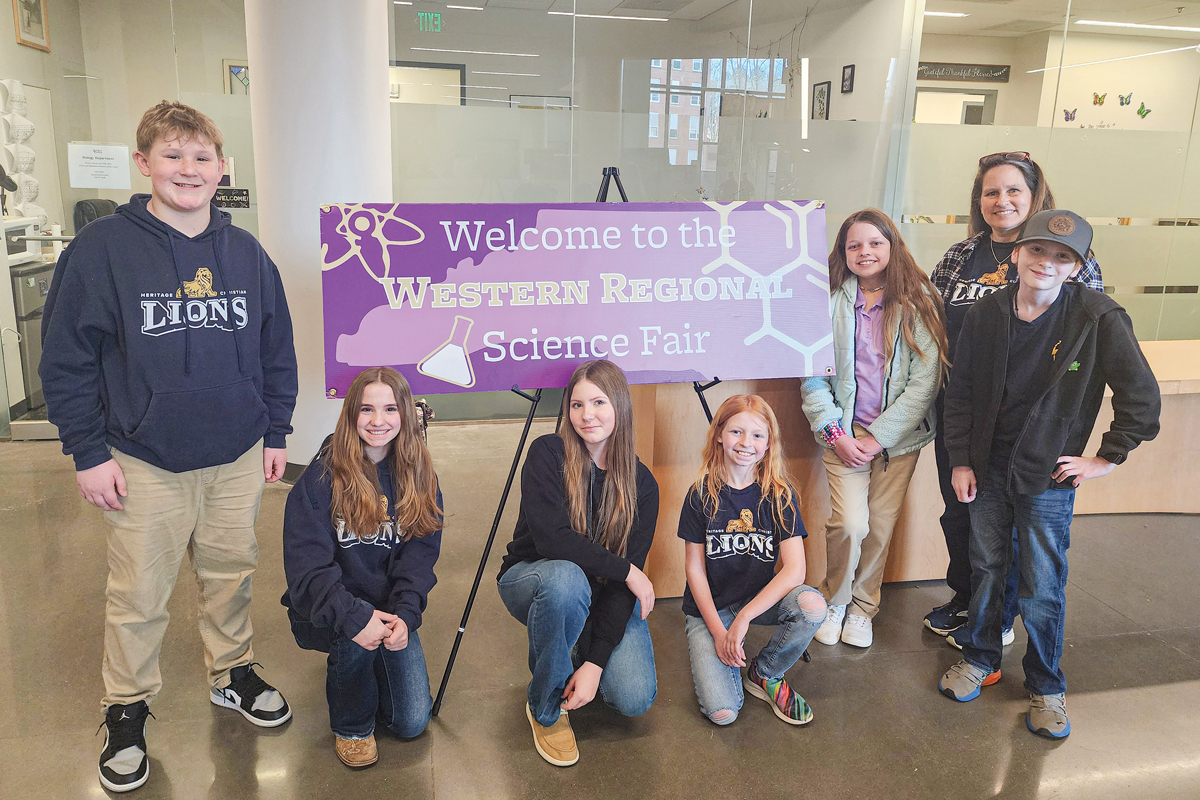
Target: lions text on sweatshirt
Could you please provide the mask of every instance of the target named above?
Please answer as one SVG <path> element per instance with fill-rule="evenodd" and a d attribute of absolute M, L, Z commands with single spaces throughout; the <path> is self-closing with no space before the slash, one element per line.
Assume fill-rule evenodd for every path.
<path fill-rule="evenodd" d="M 409 538 L 395 526 L 395 483 L 388 459 L 377 464 L 377 478 L 387 504 L 388 518 L 377 530 L 358 535 L 348 530 L 340 519 L 336 525 L 331 517 L 332 489 L 324 458 L 329 439 L 320 454 L 310 463 L 289 494 L 285 508 L 283 539 L 287 589 L 280 601 L 300 617 L 351 639 L 365 627 L 375 609 L 399 616 L 411 632 L 419 629 L 428 594 L 436 582 L 433 568 L 440 554 L 441 530 L 420 538 Z M 442 509 L 440 488 L 436 504 Z"/>
<path fill-rule="evenodd" d="M 252 235 L 232 225 L 230 215 L 212 205 L 209 228 L 190 238 L 153 216 L 146 207 L 150 195 L 138 194 L 111 216 L 96 220 L 82 229 L 60 258 L 47 299 L 42 326 L 44 345 L 40 369 L 49 417 L 58 428 L 64 452 L 73 456 L 78 471 L 109 461 L 109 446 L 153 465 L 176 473 L 233 462 L 262 438 L 266 447 L 284 448 L 297 393 L 297 375 L 291 323 L 278 270 Z"/>

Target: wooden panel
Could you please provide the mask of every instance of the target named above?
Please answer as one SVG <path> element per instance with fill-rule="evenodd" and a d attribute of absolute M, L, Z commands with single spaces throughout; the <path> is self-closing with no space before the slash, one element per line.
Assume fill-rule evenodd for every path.
<path fill-rule="evenodd" d="M 1106 477 L 1086 482 L 1076 491 L 1075 514 L 1112 513 L 1200 513 L 1200 493 L 1196 488 L 1196 454 L 1200 447 L 1200 394 L 1164 394 L 1162 398 L 1161 432 L 1156 439 L 1142 444 L 1132 452 L 1127 460 Z M 1105 399 L 1085 453 L 1094 454 L 1098 449 L 1101 437 L 1112 422 L 1111 397 Z"/>
<path fill-rule="evenodd" d="M 1127 463 L 1105 478 L 1083 484 L 1077 494 L 1075 513 L 1200 513 L 1200 493 L 1194 488 L 1194 470 L 1188 467 L 1200 446 L 1200 393 L 1200 358 L 1193 359 L 1198 343 L 1146 342 L 1145 351 L 1163 385 L 1163 434 L 1133 451 Z M 697 477 L 707 422 L 694 391 L 689 384 L 660 385 L 635 394 L 635 408 L 641 437 L 642 417 L 653 416 L 651 458 L 641 457 L 654 473 L 660 485 L 660 513 L 655 541 L 646 569 L 660 597 L 679 597 L 684 589 L 683 544 L 677 537 L 678 514 L 687 490 Z M 806 584 L 818 585 L 826 570 L 824 529 L 829 515 L 829 490 L 821 453 L 802 412 L 798 379 L 731 382 L 720 384 L 707 393 L 712 410 L 734 393 L 759 393 L 773 406 L 780 421 L 786 460 L 801 497 L 801 515 L 809 535 L 805 548 L 807 563 Z M 939 520 L 944 507 L 938 486 L 932 444 L 922 452 L 894 533 L 884 577 L 886 582 L 943 579 L 948 559 Z M 1095 454 L 1101 436 L 1113 419 L 1110 402 L 1106 397 L 1086 452 Z M 646 451 L 639 441 L 639 455 Z"/>

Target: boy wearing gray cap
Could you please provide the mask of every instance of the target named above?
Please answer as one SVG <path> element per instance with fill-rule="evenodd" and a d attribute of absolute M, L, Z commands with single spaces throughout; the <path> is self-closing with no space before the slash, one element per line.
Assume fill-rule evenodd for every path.
<path fill-rule="evenodd" d="M 968 624 L 955 635 L 965 657 L 940 679 L 941 692 L 964 703 L 1000 679 L 1002 607 L 1005 581 L 1013 557 L 1012 532 L 1015 526 L 1021 551 L 1019 608 L 1029 638 L 1023 666 L 1031 700 L 1026 722 L 1033 733 L 1060 740 L 1071 732 L 1065 705 L 1066 680 L 1059 663 L 1062 654 L 1068 547 L 1075 489 L 1082 481 L 1107 475 L 1141 442 L 1153 438 L 1159 431 L 1160 398 L 1157 382 L 1136 340 L 1129 316 L 1121 306 L 1104 294 L 1067 280 L 1079 273 L 1093 237 L 1090 224 L 1070 210 L 1047 210 L 1029 217 L 1012 255 L 1020 281 L 977 301 L 965 317 L 946 394 L 944 424 L 954 489 L 960 501 L 971 504 L 970 560 L 972 597 Z M 1102 402 L 1105 385 L 1112 387 L 1114 419 L 1094 457 L 1082 455 Z"/>

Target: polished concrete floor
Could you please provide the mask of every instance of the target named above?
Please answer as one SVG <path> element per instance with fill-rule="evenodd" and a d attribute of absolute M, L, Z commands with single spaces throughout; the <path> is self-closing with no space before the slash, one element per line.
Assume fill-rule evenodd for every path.
<path fill-rule="evenodd" d="M 165 685 L 148 726 L 151 780 L 131 798 L 722 798 L 1200 798 L 1200 529 L 1194 516 L 1081 517 L 1073 530 L 1065 663 L 1074 731 L 1067 741 L 1052 743 L 1026 731 L 1020 666 L 1023 632 L 1007 657 L 1004 679 L 969 705 L 938 695 L 936 680 L 958 655 L 920 625 L 922 615 L 947 594 L 935 583 L 887 586 L 871 650 L 813 644 L 813 663 L 795 666 L 789 678 L 815 709 L 815 721 L 802 729 L 785 725 L 753 698 L 733 727 L 718 729 L 699 715 L 693 691 L 679 600 L 659 602 L 650 618 L 659 678 L 659 700 L 645 717 L 629 720 L 592 706 L 572 714 L 582 757 L 569 770 L 548 766 L 534 751 L 522 707 L 527 676 L 524 629 L 503 610 L 492 580 L 515 519 L 516 495 L 509 503 L 441 714 L 421 738 L 407 742 L 380 735 L 378 764 L 356 774 L 334 757 L 324 696 L 324 656 L 296 648 L 278 599 L 283 589 L 280 530 L 286 487 L 267 489 L 259 519 L 260 567 L 255 580 L 255 649 L 265 677 L 287 694 L 296 714 L 281 730 L 260 730 L 209 703 L 195 618 L 197 593 L 185 567 L 175 593 L 161 662 Z M 70 463 L 53 443 L 0 443 L 0 708 L 0 799 L 104 797 L 96 778 L 105 574 L 104 533 L 100 514 L 77 497 Z M 520 429 L 499 425 L 434 427 L 429 434 L 445 495 L 448 518 L 439 575 L 421 633 L 436 691 Z"/>

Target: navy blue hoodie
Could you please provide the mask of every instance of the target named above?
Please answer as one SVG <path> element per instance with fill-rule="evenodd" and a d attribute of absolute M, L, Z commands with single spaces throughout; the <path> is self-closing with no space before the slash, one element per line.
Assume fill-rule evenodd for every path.
<path fill-rule="evenodd" d="M 191 239 L 147 211 L 148 194 L 137 194 L 111 216 L 98 219 L 81 230 L 59 259 L 44 311 L 41 377 L 50 421 L 57 425 L 64 452 L 73 456 L 77 471 L 91 468 L 110 460 L 109 446 L 161 468 L 177 473 L 233 462 L 263 437 L 265 447 L 284 448 L 297 392 L 297 372 L 290 319 L 278 270 L 252 235 L 232 225 L 230 215 L 212 205 L 209 228 Z"/>
<path fill-rule="evenodd" d="M 429 592 L 436 582 L 433 568 L 440 554 L 441 530 L 421 538 L 406 539 L 395 528 L 395 486 L 388 458 L 377 465 L 377 477 L 387 502 L 389 520 L 370 536 L 356 537 L 340 524 L 335 528 L 331 517 L 332 489 L 324 458 L 329 438 L 293 487 L 286 501 L 283 536 L 285 573 L 288 587 L 280 601 L 296 616 L 351 639 L 367 625 L 375 609 L 398 615 L 412 632 L 419 628 Z M 440 488 L 437 495 L 438 508 L 443 508 Z"/>

